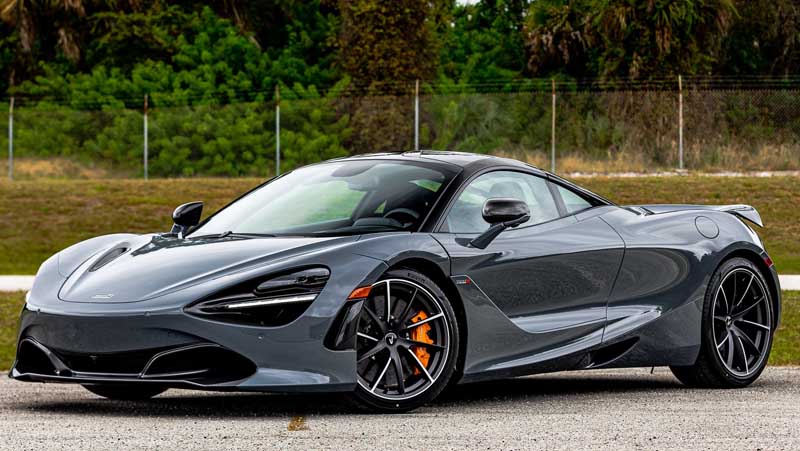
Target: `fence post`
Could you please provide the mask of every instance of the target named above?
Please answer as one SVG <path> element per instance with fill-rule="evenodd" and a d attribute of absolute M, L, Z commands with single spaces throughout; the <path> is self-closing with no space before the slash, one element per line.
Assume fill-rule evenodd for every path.
<path fill-rule="evenodd" d="M 144 180 L 148 180 L 149 177 L 148 170 L 149 163 L 148 162 L 149 152 L 148 133 L 148 96 L 146 93 L 144 96 L 143 121 L 143 168 Z"/>
<path fill-rule="evenodd" d="M 551 132 L 551 172 L 555 174 L 556 166 L 556 101 L 556 94 L 555 83 L 554 79 L 551 79 L 552 97 L 552 109 Z"/>
<path fill-rule="evenodd" d="M 280 92 L 279 85 L 276 85 L 275 89 L 276 111 L 276 140 L 275 169 L 275 176 L 280 175 Z"/>
<path fill-rule="evenodd" d="M 415 106 L 414 129 L 414 147 L 415 151 L 419 151 L 420 147 L 419 146 L 419 79 L 416 79 L 415 90 Z"/>
<path fill-rule="evenodd" d="M 13 121 L 14 99 L 13 95 L 10 99 L 9 108 L 8 131 L 8 176 L 10 181 L 13 181 L 13 163 L 14 165 L 13 156 Z"/>
<path fill-rule="evenodd" d="M 683 103 L 682 76 L 678 74 L 679 100 L 679 170 L 684 170 L 684 132 Z"/>

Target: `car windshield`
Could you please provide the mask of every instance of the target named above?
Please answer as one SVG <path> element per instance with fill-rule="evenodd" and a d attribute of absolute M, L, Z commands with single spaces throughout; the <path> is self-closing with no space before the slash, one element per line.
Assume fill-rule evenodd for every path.
<path fill-rule="evenodd" d="M 454 174 L 449 168 L 392 160 L 363 160 L 326 163 L 298 169 L 284 175 L 257 189 L 231 204 L 212 217 L 189 236 L 196 237 L 220 234 L 283 235 L 346 235 L 392 231 L 413 231 L 418 228 Z"/>

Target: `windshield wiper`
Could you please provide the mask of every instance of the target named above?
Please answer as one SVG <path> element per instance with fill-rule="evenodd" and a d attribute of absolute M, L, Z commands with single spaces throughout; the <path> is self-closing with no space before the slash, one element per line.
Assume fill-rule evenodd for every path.
<path fill-rule="evenodd" d="M 191 236 L 188 238 L 195 239 L 216 239 L 225 238 L 231 236 L 235 237 L 254 238 L 276 237 L 277 235 L 274 234 L 256 233 L 234 232 L 234 231 L 229 230 L 218 234 L 212 234 L 196 236 Z"/>
<path fill-rule="evenodd" d="M 224 236 L 231 236 L 252 237 L 257 238 L 272 237 L 276 237 L 279 235 L 267 233 L 255 233 L 237 232 L 227 231 Z"/>

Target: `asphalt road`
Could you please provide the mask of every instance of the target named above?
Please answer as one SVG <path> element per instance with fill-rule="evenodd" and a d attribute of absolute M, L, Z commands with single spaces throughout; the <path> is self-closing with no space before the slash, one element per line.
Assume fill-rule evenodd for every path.
<path fill-rule="evenodd" d="M 800 450 L 800 368 L 769 368 L 755 385 L 745 390 L 697 390 L 682 388 L 667 370 L 657 369 L 653 376 L 646 370 L 599 371 L 543 375 L 497 382 L 463 386 L 438 403 L 406 415 L 360 415 L 344 409 L 341 398 L 333 396 L 238 394 L 171 390 L 149 402 L 118 402 L 103 400 L 76 386 L 20 383 L 3 378 L 0 382 L 0 448 L 13 450 L 38 449 L 196 449 L 220 451 L 234 449 L 334 449 L 340 451 L 390 449 L 570 449 L 641 449 Z"/>

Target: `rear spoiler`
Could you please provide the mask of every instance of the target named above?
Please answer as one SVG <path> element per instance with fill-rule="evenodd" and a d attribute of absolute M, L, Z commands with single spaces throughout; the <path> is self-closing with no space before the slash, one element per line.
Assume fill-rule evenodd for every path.
<path fill-rule="evenodd" d="M 760 215 L 755 208 L 749 205 L 740 204 L 719 206 L 699 205 L 659 204 L 657 205 L 637 205 L 632 207 L 642 209 L 652 214 L 691 210 L 719 211 L 726 212 L 748 221 L 760 227 L 763 227 L 763 222 Z"/>

